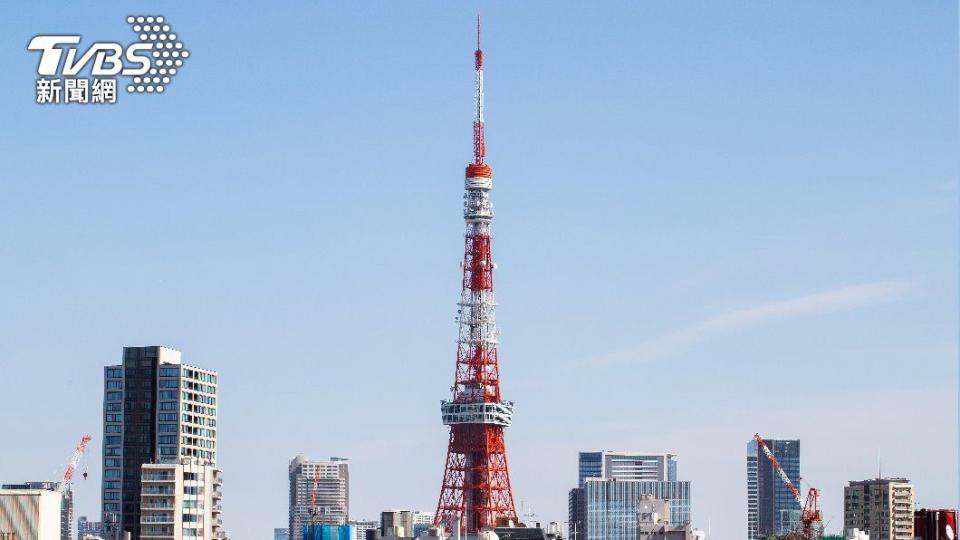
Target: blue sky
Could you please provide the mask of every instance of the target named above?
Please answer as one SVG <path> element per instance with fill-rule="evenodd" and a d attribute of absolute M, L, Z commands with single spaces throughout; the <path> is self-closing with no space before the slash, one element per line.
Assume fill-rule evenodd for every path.
<path fill-rule="evenodd" d="M 102 366 L 118 362 L 123 345 L 165 344 L 182 350 L 185 361 L 221 371 L 220 457 L 226 476 L 225 523 L 238 540 L 261 538 L 286 523 L 286 462 L 296 454 L 352 456 L 352 515 L 371 519 L 387 507 L 435 508 L 447 439 L 438 410 L 453 376 L 462 232 L 462 170 L 471 153 L 473 19 L 479 10 L 485 21 L 488 157 L 495 170 L 494 223 L 504 396 L 518 402 L 507 440 L 515 497 L 545 521 L 563 521 L 579 450 L 630 449 L 679 453 L 679 476 L 693 482 L 693 523 L 721 539 L 741 538 L 745 527 L 744 452 L 752 433 L 802 439 L 802 476 L 821 490 L 829 530 L 842 527 L 842 483 L 882 473 L 913 478 L 921 506 L 957 505 L 957 8 L 954 2 L 556 3 L 277 3 L 187 4 L 105 1 L 0 4 L 0 348 L 5 416 L 0 481 L 53 478 L 81 434 L 92 433 L 91 478 L 77 487 L 80 514 L 98 515 Z M 37 57 L 25 45 L 37 33 L 80 33 L 87 41 L 130 39 L 124 19 L 129 13 L 164 14 L 193 55 L 163 96 L 122 96 L 116 107 L 44 107 L 33 104 Z"/>

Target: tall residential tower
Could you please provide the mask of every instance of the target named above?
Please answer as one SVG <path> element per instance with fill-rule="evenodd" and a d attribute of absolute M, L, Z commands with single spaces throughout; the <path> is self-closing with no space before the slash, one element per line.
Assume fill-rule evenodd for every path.
<path fill-rule="evenodd" d="M 291 460 L 288 467 L 289 481 L 289 514 L 288 525 L 289 534 L 292 539 L 302 539 L 304 526 L 312 523 L 332 525 L 344 525 L 349 519 L 349 460 L 345 458 L 332 457 L 329 461 L 313 460 L 301 455 Z"/>
<path fill-rule="evenodd" d="M 492 187 L 492 169 L 485 161 L 483 72 L 483 54 L 480 44 L 480 27 L 478 18 L 475 58 L 476 91 L 473 130 L 474 160 L 465 169 L 464 217 L 466 226 L 461 298 L 458 311 L 459 332 L 456 368 L 451 400 L 442 402 L 442 420 L 450 429 L 449 444 L 435 522 L 448 528 L 462 527 L 469 537 L 486 527 L 494 527 L 506 521 L 517 521 L 506 457 L 504 429 L 511 424 L 513 403 L 501 397 L 497 346 L 499 333 L 496 327 L 493 274 L 495 267 L 492 257 L 490 227 L 493 215 L 490 194 Z"/>
<path fill-rule="evenodd" d="M 105 535 L 111 535 L 117 530 L 130 532 L 133 540 L 141 538 L 141 523 L 157 523 L 156 508 L 142 509 L 145 488 L 154 486 L 143 483 L 143 466 L 165 462 L 215 467 L 217 455 L 217 421 L 218 391 L 217 372 L 210 370 L 181 364 L 179 351 L 162 346 L 124 347 L 122 364 L 104 368 L 104 411 L 102 517 Z M 219 514 L 219 500 L 209 502 L 213 514 Z M 183 530 L 172 531 L 172 520 L 170 538 L 181 538 Z M 169 513 L 181 513 L 181 508 L 172 508 Z"/>

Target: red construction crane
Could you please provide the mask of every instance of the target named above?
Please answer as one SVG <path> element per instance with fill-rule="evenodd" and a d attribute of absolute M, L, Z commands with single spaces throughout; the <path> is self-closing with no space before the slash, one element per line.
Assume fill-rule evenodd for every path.
<path fill-rule="evenodd" d="M 814 524 L 819 524 L 822 520 L 819 501 L 819 489 L 811 487 L 808 492 L 806 502 L 803 501 L 799 491 L 784 471 L 762 437 L 757 433 L 754 437 L 762 450 L 771 463 L 775 470 L 791 492 L 802 509 L 801 518 L 803 536 L 809 539 L 815 538 L 818 531 Z"/>
<path fill-rule="evenodd" d="M 58 487 L 58 491 L 62 494 L 67 491 L 71 483 L 77 466 L 86 449 L 87 444 L 92 440 L 91 435 L 84 435 L 76 447 L 68 463 L 61 482 Z M 85 470 L 81 476 L 86 479 L 88 474 Z"/>

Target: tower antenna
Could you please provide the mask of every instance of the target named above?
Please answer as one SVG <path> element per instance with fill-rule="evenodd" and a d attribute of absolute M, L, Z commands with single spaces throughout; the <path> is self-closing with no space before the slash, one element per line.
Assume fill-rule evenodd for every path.
<path fill-rule="evenodd" d="M 478 14 L 477 19 L 477 47 L 475 51 L 475 71 L 476 75 L 475 102 L 475 117 L 473 125 L 474 149 L 474 165 L 483 165 L 485 157 L 484 120 L 483 116 L 484 98 L 483 75 L 483 52 L 481 46 L 481 26 L 480 17 Z"/>

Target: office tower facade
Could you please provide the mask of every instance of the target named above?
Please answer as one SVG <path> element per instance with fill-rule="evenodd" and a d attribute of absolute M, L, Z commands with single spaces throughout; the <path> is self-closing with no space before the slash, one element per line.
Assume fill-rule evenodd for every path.
<path fill-rule="evenodd" d="M 689 481 L 647 481 L 586 478 L 582 489 L 583 507 L 583 528 L 578 537 L 583 540 L 637 540 L 641 502 L 650 498 L 665 501 L 669 506 L 669 526 L 676 528 L 682 528 L 689 525 L 691 519 L 690 508 L 691 493 Z"/>
<path fill-rule="evenodd" d="M 59 493 L 46 489 L 0 489 L 0 537 L 4 540 L 61 540 L 61 510 L 62 498 Z"/>
<path fill-rule="evenodd" d="M 141 537 L 175 540 L 212 539 L 221 537 L 220 504 L 222 482 L 219 470 L 208 464 L 202 464 L 194 457 L 162 459 L 160 463 L 144 464 L 141 468 Z"/>
<path fill-rule="evenodd" d="M 582 486 L 585 478 L 595 478 L 629 480 L 676 481 L 677 469 L 675 454 L 666 453 L 621 452 L 613 451 L 601 451 L 597 452 L 580 452 L 578 460 L 578 485 Z"/>
<path fill-rule="evenodd" d="M 759 445 L 748 445 L 748 452 L 756 447 L 756 536 L 750 538 L 787 534 L 799 527 L 801 510 L 800 505 L 784 482 L 779 476 L 771 462 L 763 455 Z M 766 443 L 788 477 L 796 486 L 800 485 L 800 440 L 765 439 Z M 748 528 L 751 502 L 749 488 L 751 480 L 750 462 L 748 460 Z"/>
<path fill-rule="evenodd" d="M 911 540 L 914 536 L 914 489 L 906 478 L 878 478 L 861 481 L 851 481 L 844 489 L 844 529 L 857 528 L 867 533 L 871 540 Z"/>
<path fill-rule="evenodd" d="M 288 469 L 289 481 L 289 532 L 291 538 L 298 539 L 302 537 L 304 526 L 313 523 L 332 525 L 345 525 L 349 519 L 349 460 L 345 458 L 333 457 L 326 461 L 312 460 L 302 455 L 294 458 L 290 461 Z"/>
<path fill-rule="evenodd" d="M 146 464 L 188 458 L 202 465 L 216 466 L 218 377 L 215 371 L 182 364 L 180 352 L 166 347 L 150 346 L 146 347 L 124 347 L 122 364 L 104 367 L 104 410 L 102 516 L 106 536 L 118 531 L 130 531 L 132 540 L 140 539 L 141 521 L 141 467 Z"/>
<path fill-rule="evenodd" d="M 676 454 L 666 452 L 626 452 L 605 450 L 578 453 L 578 487 L 570 491 L 568 497 L 568 535 L 573 540 L 585 540 L 589 538 L 598 538 L 597 534 L 606 534 L 614 530 L 625 531 L 631 527 L 636 530 L 636 505 L 642 495 L 668 494 L 663 499 L 668 500 L 671 507 L 673 524 L 683 527 L 690 520 L 690 482 L 678 482 Z M 636 484 L 592 484 L 588 494 L 586 486 L 598 481 L 613 482 L 640 482 Z M 625 507 L 633 505 L 634 511 L 630 517 L 623 514 Z"/>
<path fill-rule="evenodd" d="M 746 459 L 747 471 L 747 540 L 754 540 L 759 539 L 758 524 L 759 505 L 758 482 L 758 461 L 760 453 L 759 445 L 754 438 L 747 445 L 747 455 Z"/>
<path fill-rule="evenodd" d="M 73 493 L 69 486 L 62 495 L 61 506 L 61 540 L 72 540 L 72 528 L 74 513 Z M 41 490 L 58 491 L 59 486 L 59 482 L 44 481 L 40 482 L 28 482 L 17 484 L 4 484 L 1 489 L 22 490 Z"/>

